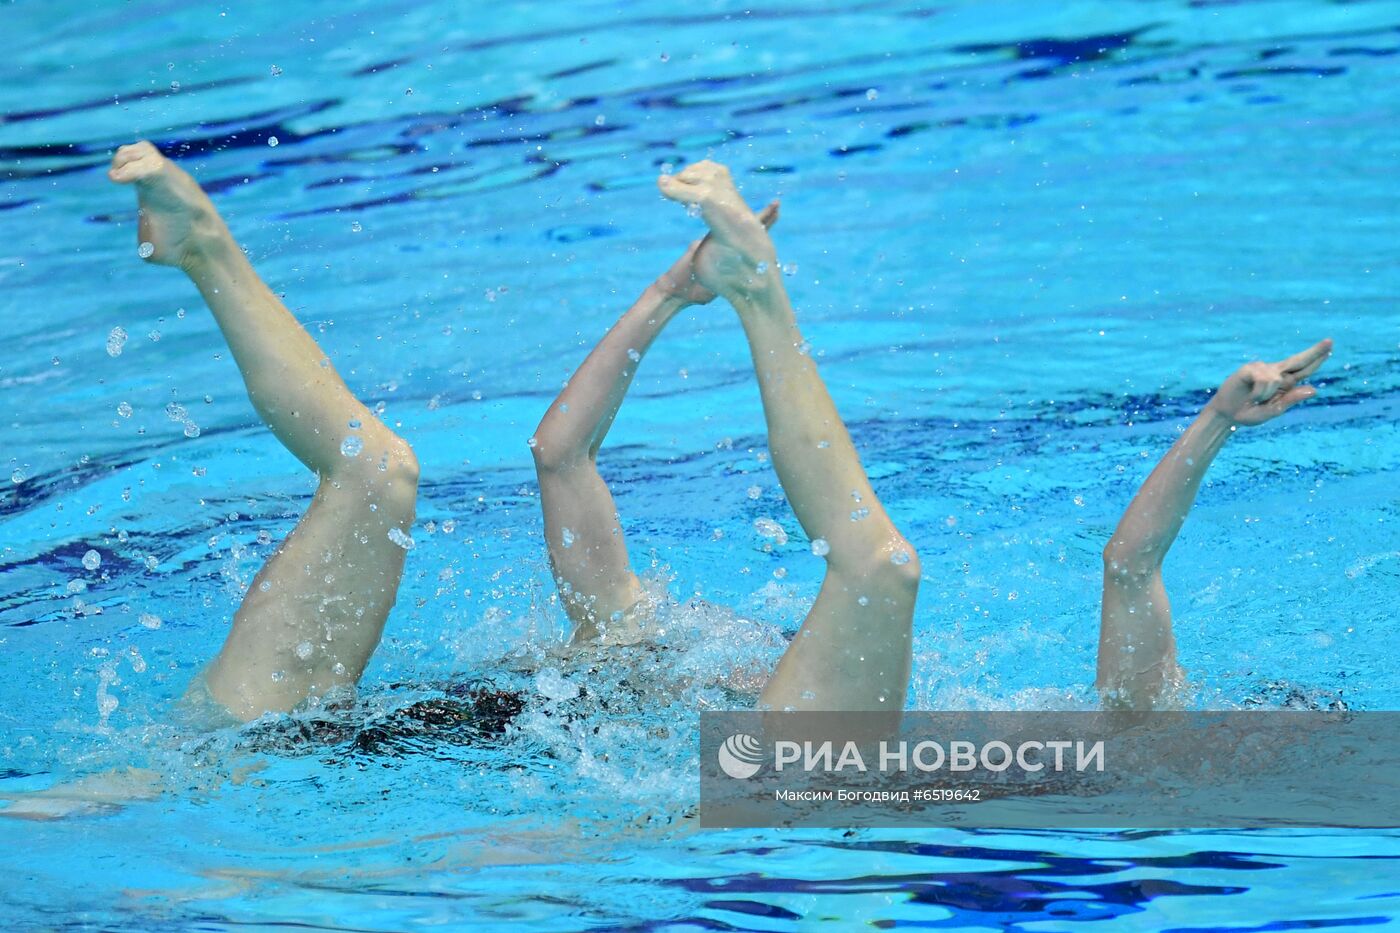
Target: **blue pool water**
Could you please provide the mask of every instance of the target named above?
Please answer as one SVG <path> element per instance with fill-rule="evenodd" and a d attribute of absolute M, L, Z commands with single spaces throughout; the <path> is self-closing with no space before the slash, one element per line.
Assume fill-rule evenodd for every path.
<path fill-rule="evenodd" d="M 1363 709 L 1400 709 L 1395 603 L 1400 590 L 1400 364 L 1399 2 L 1325 2 L 597 3 L 11 4 L 0 10 L 0 281 L 3 321 L 0 540 L 0 801 L 136 766 L 162 777 L 123 807 L 47 821 L 0 819 L 0 917 L 7 929 L 278 929 L 799 930 L 827 921 L 833 929 L 1267 930 L 1391 925 L 1400 914 L 1400 839 L 1381 832 L 701 832 L 695 827 L 697 710 L 725 706 L 779 654 L 821 575 L 766 463 L 761 412 L 740 329 L 721 302 L 678 318 L 650 353 L 602 455 L 638 562 L 676 598 L 666 653 L 612 659 L 590 674 L 560 664 L 565 623 L 548 578 L 526 436 L 588 347 L 699 230 L 653 189 L 661 167 L 709 156 L 729 163 L 751 201 L 784 198 L 776 239 L 799 315 L 879 493 L 923 559 L 911 708 L 1044 708 L 1087 704 L 1097 624 L 1099 550 L 1138 483 L 1216 383 L 1246 359 L 1281 357 L 1328 335 L 1337 341 L 1316 401 L 1230 442 L 1166 566 L 1181 650 L 1202 707 L 1279 702 L 1278 682 Z M 213 322 L 183 277 L 137 261 L 132 198 L 103 175 L 114 146 L 144 135 L 175 155 L 207 186 L 262 273 L 325 346 L 352 389 L 412 441 L 425 467 L 423 497 L 405 584 L 356 708 L 311 737 L 303 719 L 211 732 L 184 718 L 176 699 L 220 644 L 243 587 L 308 501 L 313 481 L 257 422 Z M 404 731 L 401 710 L 469 682 L 531 687 L 531 702 L 506 736 Z M 781 522 L 792 539 L 767 551 L 758 518 Z M 116 326 L 131 335 L 118 357 L 105 349 Z"/>

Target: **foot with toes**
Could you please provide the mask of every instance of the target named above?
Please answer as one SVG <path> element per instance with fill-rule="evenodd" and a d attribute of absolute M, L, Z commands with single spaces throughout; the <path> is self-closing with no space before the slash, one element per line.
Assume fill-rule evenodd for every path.
<path fill-rule="evenodd" d="M 211 201 L 191 176 L 173 162 L 167 159 L 150 142 L 142 141 L 117 149 L 108 174 L 115 183 L 135 185 L 139 211 L 139 256 L 154 263 L 181 267 L 187 270 L 220 243 L 229 242 L 228 234 Z"/>
<path fill-rule="evenodd" d="M 777 213 L 771 205 L 762 215 L 754 213 L 744 201 L 725 166 L 707 160 L 689 166 L 677 174 L 660 176 L 657 184 L 665 197 L 698 209 L 711 231 L 694 254 L 693 277 L 704 288 L 734 301 L 747 298 L 775 281 L 776 252 L 766 229 Z"/>

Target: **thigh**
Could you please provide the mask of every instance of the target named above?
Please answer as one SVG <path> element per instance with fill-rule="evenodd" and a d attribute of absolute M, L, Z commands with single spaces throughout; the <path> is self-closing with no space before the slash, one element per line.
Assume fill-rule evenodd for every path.
<path fill-rule="evenodd" d="M 269 710 L 286 711 L 310 696 L 357 681 L 379 641 L 387 615 L 394 604 L 407 553 L 405 546 L 414 515 L 414 496 L 395 489 L 392 477 L 370 477 L 365 481 L 323 480 L 307 512 L 270 560 L 260 570 L 236 614 L 226 642 L 207 673 L 207 685 L 212 696 L 240 718 L 251 719 Z"/>
<path fill-rule="evenodd" d="M 912 621 L 917 589 L 917 578 L 895 566 L 860 575 L 829 571 L 814 604 L 761 695 L 761 705 L 771 709 L 902 712 L 910 674 L 912 655 Z"/>

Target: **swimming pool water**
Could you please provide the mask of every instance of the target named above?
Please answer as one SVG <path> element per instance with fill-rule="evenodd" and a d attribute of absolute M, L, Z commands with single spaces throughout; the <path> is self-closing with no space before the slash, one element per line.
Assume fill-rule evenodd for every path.
<path fill-rule="evenodd" d="M 749 200 L 784 199 L 776 240 L 801 322 L 880 495 L 923 559 L 911 708 L 1031 708 L 1087 704 L 1097 624 L 1099 549 L 1139 483 L 1214 386 L 1238 364 L 1335 338 L 1318 399 L 1229 443 L 1166 565 L 1181 652 L 1203 706 L 1275 705 L 1290 688 L 1362 709 L 1400 709 L 1394 604 L 1400 585 L 1400 330 L 1398 323 L 1400 2 L 1025 3 L 548 4 L 8 5 L 0 29 L 17 41 L 0 66 L 0 306 L 3 318 L 0 533 L 0 799 L 132 766 L 160 772 L 159 793 L 110 811 L 43 822 L 0 819 L 0 915 L 8 928 L 628 929 L 782 930 L 831 927 L 1054 930 L 1279 929 L 1393 925 L 1400 908 L 1397 836 L 1380 832 L 701 832 L 694 828 L 696 711 L 736 702 L 800 620 L 821 576 L 764 455 L 763 420 L 740 329 L 722 302 L 686 312 L 651 350 L 602 455 L 637 561 L 676 597 L 664 652 L 601 660 L 591 673 L 557 659 L 565 625 L 548 578 L 526 437 L 591 344 L 699 230 L 653 189 L 656 173 L 708 155 L 731 165 Z M 175 700 L 220 644 L 243 586 L 309 500 L 313 481 L 257 422 L 214 324 L 186 280 L 136 260 L 132 196 L 103 175 L 115 145 L 147 136 L 199 177 L 264 275 L 327 350 L 352 389 L 412 441 L 424 466 L 423 498 L 403 591 L 354 710 L 326 717 L 212 732 L 184 719 Z M 469 682 L 533 689 L 515 730 L 486 738 L 447 728 L 407 735 L 395 713 Z M 776 547 L 753 524 L 766 517 L 791 536 Z M 130 335 L 117 357 L 105 349 L 116 326 Z"/>

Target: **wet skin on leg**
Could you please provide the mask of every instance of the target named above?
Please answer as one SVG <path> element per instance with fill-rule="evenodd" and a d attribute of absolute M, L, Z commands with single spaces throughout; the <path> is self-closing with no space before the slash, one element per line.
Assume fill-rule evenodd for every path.
<path fill-rule="evenodd" d="M 319 477 L 320 484 L 306 514 L 257 575 L 236 615 L 224 645 L 204 676 L 211 695 L 232 713 L 245 721 L 269 711 L 286 711 L 312 696 L 358 680 L 378 642 L 398 590 L 406 553 L 389 535 L 395 530 L 407 533 L 414 519 L 419 466 L 410 447 L 353 397 L 316 343 L 259 277 L 196 181 L 148 142 L 120 147 L 108 174 L 113 182 L 135 186 L 138 200 L 141 253 L 149 262 L 181 268 L 199 289 L 229 345 L 255 410 L 285 447 Z M 342 443 L 350 436 L 358 436 L 363 447 L 355 457 L 341 454 Z"/>
<path fill-rule="evenodd" d="M 917 555 L 889 518 L 870 484 L 849 435 L 806 347 L 777 268 L 776 251 L 766 229 L 740 196 L 726 167 L 706 160 L 658 180 L 663 196 L 698 208 L 710 230 L 708 249 L 697 258 L 693 275 L 702 286 L 724 296 L 738 313 L 748 340 L 762 398 L 773 464 L 791 507 L 810 539 L 827 542 L 827 570 L 817 599 L 764 690 L 760 702 L 771 710 L 902 711 L 910 675 L 913 613 L 921 571 Z"/>
<path fill-rule="evenodd" d="M 532 437 L 532 448 L 540 489 L 548 552 L 566 612 L 574 625 L 573 641 L 629 642 L 642 638 L 641 621 L 632 611 L 642 597 L 641 583 L 632 570 L 613 497 L 597 468 L 597 455 L 644 355 L 665 326 L 686 307 L 710 302 L 717 296 L 694 279 L 694 265 L 710 249 L 707 238 L 694 242 L 668 272 L 647 288 L 633 306 L 618 320 L 580 366 L 545 415 Z M 778 208 L 776 201 L 763 210 L 759 220 L 769 226 L 777 220 Z"/>
<path fill-rule="evenodd" d="M 1317 394 L 1313 387 L 1298 384 L 1318 370 L 1333 350 L 1330 338 L 1277 363 L 1249 363 L 1229 377 L 1188 430 L 1182 434 L 1139 489 L 1103 552 L 1104 574 L 1096 685 L 1107 707 L 1150 709 L 1161 702 L 1163 695 L 1183 681 L 1183 670 L 1178 666 L 1170 606 L 1162 577 L 1162 565 L 1193 504 L 1206 471 L 1237 427 L 1263 424 Z"/>

